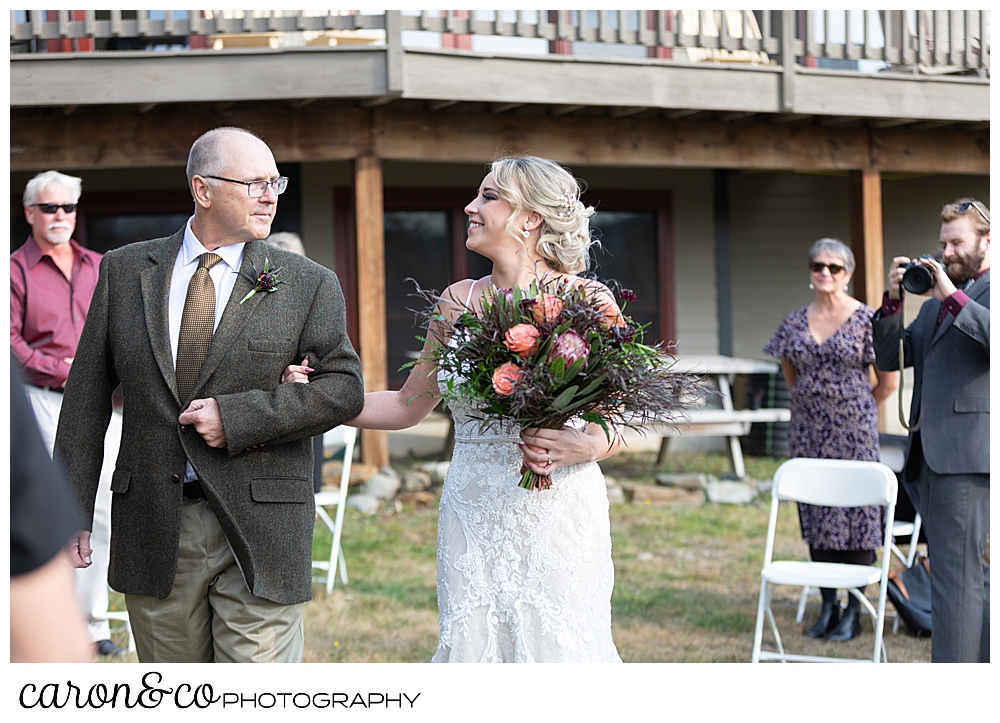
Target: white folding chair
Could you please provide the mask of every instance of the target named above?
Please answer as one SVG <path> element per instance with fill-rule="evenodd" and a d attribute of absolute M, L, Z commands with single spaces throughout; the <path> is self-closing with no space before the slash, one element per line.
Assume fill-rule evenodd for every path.
<path fill-rule="evenodd" d="M 795 620 L 796 623 L 800 623 L 803 621 L 809 595 L 816 595 L 820 594 L 819 589 L 805 586 L 802 590 Z M 811 555 L 809 559 L 811 560 Z"/>
<path fill-rule="evenodd" d="M 343 466 L 338 491 L 321 491 L 315 495 L 316 513 L 333 535 L 329 560 L 312 560 L 313 569 L 326 570 L 326 575 L 313 575 L 313 583 L 325 583 L 327 594 L 332 593 L 339 561 L 339 570 L 342 583 L 346 585 L 348 581 L 346 566 L 341 544 L 344 514 L 349 486 L 350 473 L 357 436 L 357 429 L 353 427 L 340 426 L 324 434 L 324 447 L 328 444 L 344 444 Z M 325 508 L 336 506 L 335 519 L 332 519 Z"/>
<path fill-rule="evenodd" d="M 892 552 L 906 568 L 911 567 L 915 559 L 922 521 L 919 512 L 915 512 L 914 522 L 900 521 L 894 521 L 892 529 Z M 884 463 L 898 475 L 903 471 L 905 463 L 905 447 L 896 445 L 880 444 L 880 461 Z M 896 538 L 909 538 L 907 555 L 903 554 L 896 542 Z M 892 630 L 894 635 L 898 632 L 900 621 L 898 614 L 891 612 L 895 617 Z"/>
<path fill-rule="evenodd" d="M 785 652 L 771 607 L 774 589 L 778 584 L 823 588 L 846 589 L 857 598 L 872 618 L 875 636 L 873 657 L 864 662 L 888 662 L 883 639 L 886 594 L 891 550 L 891 535 L 885 535 L 881 567 L 836 563 L 773 560 L 775 532 L 780 501 L 786 500 L 831 507 L 855 507 L 873 505 L 887 505 L 886 530 L 892 529 L 897 491 L 897 480 L 891 469 L 882 463 L 864 461 L 796 458 L 785 462 L 776 472 L 772 489 L 772 499 L 753 646 L 752 663 L 764 660 L 831 662 L 860 662 L 846 659 L 790 654 Z M 761 650 L 765 614 L 768 618 L 779 652 Z M 877 609 L 856 589 L 879 582 L 879 596 Z"/>
<path fill-rule="evenodd" d="M 918 511 L 915 516 L 914 522 L 900 521 L 894 521 L 892 528 L 892 538 L 891 551 L 907 568 L 911 567 L 916 556 L 921 526 L 921 518 Z M 905 448 L 882 443 L 879 450 L 879 461 L 886 465 L 898 476 L 903 470 L 905 462 Z M 818 594 L 819 590 L 814 588 L 804 587 L 800 599 L 795 621 L 800 624 L 803 620 L 809 594 Z M 896 543 L 896 538 L 905 538 L 909 536 L 908 551 L 905 556 Z M 899 622 L 898 615 L 893 625 L 893 633 L 898 632 Z"/>
<path fill-rule="evenodd" d="M 127 611 L 116 612 L 114 611 L 108 611 L 105 616 L 108 621 L 116 621 L 123 622 L 127 639 L 127 651 L 130 653 L 136 651 L 135 643 Z"/>

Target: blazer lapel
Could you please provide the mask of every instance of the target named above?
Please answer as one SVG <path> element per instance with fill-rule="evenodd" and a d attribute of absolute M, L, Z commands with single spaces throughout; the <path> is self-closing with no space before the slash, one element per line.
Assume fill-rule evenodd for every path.
<path fill-rule="evenodd" d="M 978 299 L 990 286 L 990 270 L 988 269 L 980 278 L 973 283 L 972 287 L 968 290 L 967 295 L 972 299 Z"/>
<path fill-rule="evenodd" d="M 989 287 L 989 270 L 983 276 L 976 280 L 966 293 L 970 299 L 976 299 L 984 293 Z M 930 343 L 932 345 L 937 342 L 954 322 L 955 318 L 951 313 L 946 313 L 944 318 L 934 333 Z"/>
<path fill-rule="evenodd" d="M 176 402 L 180 405 L 178 395 L 170 341 L 168 312 L 169 306 L 169 295 L 173 266 L 183 241 L 183 229 L 175 234 L 149 252 L 149 258 L 152 264 L 140 274 L 144 312 L 149 341 L 158 366 Z"/>
<path fill-rule="evenodd" d="M 196 398 L 199 391 L 223 360 L 263 297 L 267 293 L 257 293 L 240 305 L 240 302 L 256 285 L 241 275 L 237 279 L 211 343 L 192 392 L 192 398 Z M 239 273 L 251 275 L 252 271 L 251 264 L 255 265 L 259 272 L 263 267 L 265 256 L 264 241 L 254 241 L 246 244 Z"/>

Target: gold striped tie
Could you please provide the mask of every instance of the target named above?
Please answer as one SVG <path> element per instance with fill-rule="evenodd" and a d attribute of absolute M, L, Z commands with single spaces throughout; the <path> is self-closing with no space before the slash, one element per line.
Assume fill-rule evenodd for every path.
<path fill-rule="evenodd" d="M 215 311 L 215 287 L 209 272 L 211 268 L 222 260 L 220 256 L 207 252 L 199 257 L 199 265 L 190 281 L 185 302 L 179 333 L 175 371 L 178 394 L 182 404 L 186 403 L 194 387 L 200 369 L 209 349 L 214 331 Z"/>

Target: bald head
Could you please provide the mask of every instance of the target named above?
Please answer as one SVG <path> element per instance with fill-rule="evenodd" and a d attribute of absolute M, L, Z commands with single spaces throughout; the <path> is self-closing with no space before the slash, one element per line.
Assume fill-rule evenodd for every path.
<path fill-rule="evenodd" d="M 229 167 L 238 163 L 248 153 L 265 151 L 270 155 L 270 150 L 262 140 L 250 131 L 234 127 L 221 127 L 206 132 L 196 140 L 190 149 L 186 172 L 189 186 L 193 193 L 192 179 L 197 175 L 204 177 L 213 176 L 225 176 Z"/>
<path fill-rule="evenodd" d="M 207 132 L 195 142 L 190 152 L 187 172 L 195 209 L 192 231 L 206 249 L 211 250 L 220 246 L 265 239 L 269 235 L 280 192 L 284 190 L 287 179 L 281 179 L 272 153 L 265 143 L 250 132 L 236 128 L 220 128 Z"/>

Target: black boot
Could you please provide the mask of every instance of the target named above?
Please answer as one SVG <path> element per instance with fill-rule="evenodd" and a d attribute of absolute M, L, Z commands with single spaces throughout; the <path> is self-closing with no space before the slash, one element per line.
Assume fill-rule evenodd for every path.
<path fill-rule="evenodd" d="M 824 636 L 824 640 L 839 642 L 847 641 L 861 634 L 860 606 L 849 606 L 836 628 L 829 632 Z"/>
<path fill-rule="evenodd" d="M 822 638 L 827 633 L 835 629 L 840 621 L 840 605 L 835 599 L 829 602 L 824 601 L 820 616 L 817 622 L 810 628 L 803 631 L 806 636 L 813 638 Z"/>

